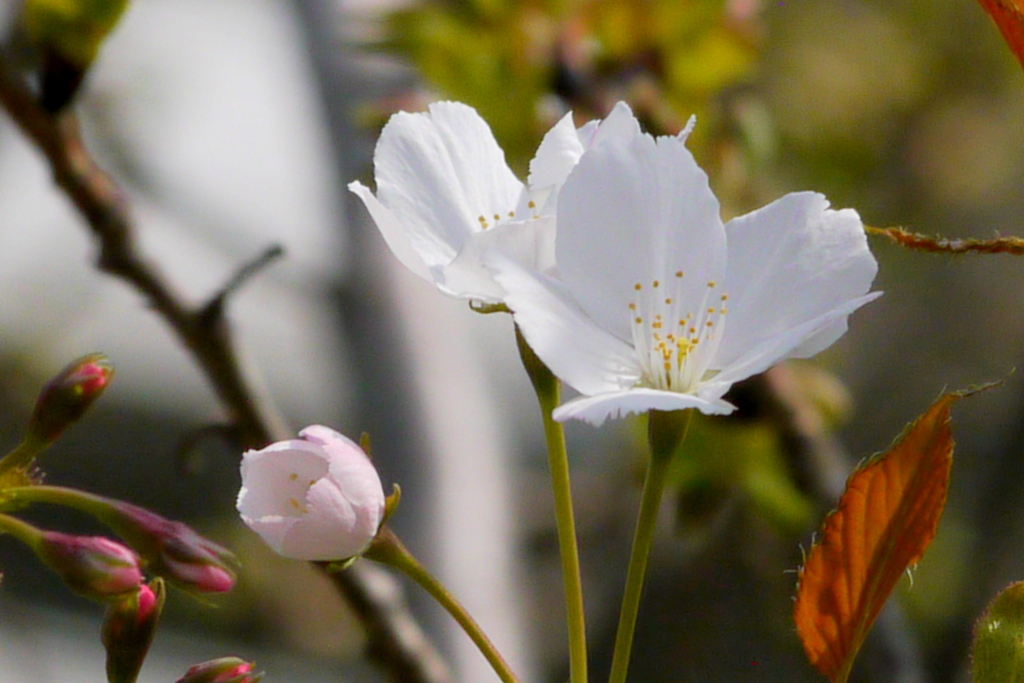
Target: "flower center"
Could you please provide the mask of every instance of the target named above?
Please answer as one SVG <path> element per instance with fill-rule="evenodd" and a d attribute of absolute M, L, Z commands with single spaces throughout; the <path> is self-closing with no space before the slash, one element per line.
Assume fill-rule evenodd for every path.
<path fill-rule="evenodd" d="M 305 516 L 308 512 L 306 504 L 306 496 L 310 488 L 316 483 L 316 479 L 311 479 L 304 486 L 300 479 L 300 475 L 296 472 L 291 472 L 287 478 L 288 482 L 287 486 L 288 490 L 288 502 L 286 516 L 297 517 Z"/>
<path fill-rule="evenodd" d="M 683 283 L 684 271 L 677 271 L 665 282 L 656 279 L 648 285 L 636 283 L 634 301 L 630 305 L 632 340 L 643 370 L 640 385 L 657 389 L 684 393 L 693 391 L 705 375 L 724 328 L 728 294 L 718 294 L 715 281 L 708 281 L 698 302 L 685 294 Z"/>

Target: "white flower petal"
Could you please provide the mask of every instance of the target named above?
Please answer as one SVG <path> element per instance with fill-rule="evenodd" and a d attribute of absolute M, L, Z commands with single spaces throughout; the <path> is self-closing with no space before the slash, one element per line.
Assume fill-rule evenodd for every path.
<path fill-rule="evenodd" d="M 354 181 L 348 185 L 349 190 L 358 196 L 363 202 L 388 246 L 401 263 L 415 274 L 429 281 L 433 278 L 423 258 L 413 247 L 409 234 L 392 212 L 381 204 L 368 188 L 358 181 Z"/>
<path fill-rule="evenodd" d="M 596 326 L 578 307 L 560 283 L 539 273 L 527 270 L 496 252 L 488 252 L 487 262 L 495 272 L 495 278 L 505 291 L 505 303 L 513 311 L 516 322 L 530 346 L 558 377 L 584 395 L 620 390 L 633 386 L 640 377 L 639 365 L 632 350 L 628 345 Z"/>
<path fill-rule="evenodd" d="M 728 271 L 724 288 L 729 294 L 726 332 L 717 353 L 715 368 L 728 367 L 751 349 L 789 329 L 819 317 L 868 292 L 877 271 L 877 264 L 869 251 L 862 223 L 854 210 L 830 211 L 827 199 L 818 193 L 803 192 L 790 194 L 758 210 L 732 220 L 726 226 L 728 245 Z M 838 320 L 826 330 L 817 329 L 815 337 L 804 346 L 790 353 L 790 357 L 808 357 L 830 346 L 846 329 L 845 320 Z"/>
<path fill-rule="evenodd" d="M 688 138 L 694 129 L 696 124 L 696 115 L 691 115 L 684 127 L 676 136 L 681 142 L 685 142 Z"/>
<path fill-rule="evenodd" d="M 627 104 L 619 102 L 605 120 L 589 122 L 577 130 L 574 126 L 571 112 L 565 115 L 545 136 L 530 166 L 528 181 L 531 197 L 544 214 L 556 211 L 558 191 L 585 151 L 592 146 L 612 140 L 629 140 L 641 133 L 639 125 Z"/>
<path fill-rule="evenodd" d="M 745 354 L 721 370 L 719 374 L 703 385 L 698 393 L 707 398 L 717 398 L 724 394 L 730 385 L 764 371 L 785 359 L 797 357 L 796 353 L 808 339 L 812 339 L 819 333 L 832 327 L 837 321 L 844 320 L 856 309 L 881 296 L 882 292 L 874 292 L 845 302 L 838 307 L 812 320 L 807 321 L 786 330 L 769 339 L 763 340 L 755 347 L 747 350 Z"/>
<path fill-rule="evenodd" d="M 578 398 L 566 403 L 554 410 L 553 415 L 554 419 L 561 422 L 570 419 L 578 419 L 583 420 L 595 426 L 599 426 L 608 418 L 618 418 L 630 414 L 637 414 L 652 410 L 668 411 L 695 408 L 706 414 L 730 414 L 736 407 L 723 400 L 707 400 L 694 395 L 644 388 L 635 388 L 623 391 L 600 394 Z"/>
<path fill-rule="evenodd" d="M 497 303 L 503 300 L 504 290 L 495 280 L 490 270 L 483 265 L 483 256 L 487 251 L 494 250 L 528 269 L 548 272 L 554 269 L 555 222 L 553 216 L 545 216 L 537 219 L 507 223 L 473 235 L 456 258 L 443 270 L 442 281 L 438 285 L 448 293 L 489 303 Z"/>
<path fill-rule="evenodd" d="M 585 150 L 573 122 L 572 114 L 568 113 L 545 135 L 534 158 L 530 163 L 530 172 L 528 178 L 528 184 L 533 191 L 546 190 L 560 186 L 579 160 Z"/>
<path fill-rule="evenodd" d="M 610 113 L 593 128 L 589 123 L 579 130 L 581 140 L 585 148 L 589 149 L 609 141 L 623 140 L 628 141 L 642 134 L 639 123 L 628 105 L 620 101 L 615 105 Z"/>
<path fill-rule="evenodd" d="M 635 285 L 650 287 L 655 280 L 666 282 L 679 270 L 684 273 L 677 295 L 700 306 L 710 281 L 721 280 L 725 273 L 725 235 L 719 214 L 719 204 L 710 189 L 707 178 L 683 144 L 675 138 L 638 135 L 629 140 L 610 140 L 587 151 L 562 188 L 557 217 L 556 257 L 559 274 L 587 314 L 604 328 L 624 340 L 630 339 L 629 304 L 635 300 Z"/>
<path fill-rule="evenodd" d="M 504 220 L 515 207 L 523 186 L 512 173 L 488 126 L 471 107 L 456 103 L 442 102 L 433 104 L 427 114 L 399 113 L 393 116 L 382 132 L 374 156 L 378 201 L 392 212 L 409 237 L 410 244 L 430 268 L 447 265 L 457 254 L 471 234 L 481 230 L 480 217 L 492 226 L 497 220 Z"/>

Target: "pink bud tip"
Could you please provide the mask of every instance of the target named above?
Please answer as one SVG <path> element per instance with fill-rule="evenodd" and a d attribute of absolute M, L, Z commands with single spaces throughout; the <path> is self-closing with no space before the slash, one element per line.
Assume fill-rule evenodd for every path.
<path fill-rule="evenodd" d="M 149 617 L 157 602 L 157 596 L 149 585 L 143 584 L 140 588 L 138 596 L 138 617 L 140 621 Z"/>

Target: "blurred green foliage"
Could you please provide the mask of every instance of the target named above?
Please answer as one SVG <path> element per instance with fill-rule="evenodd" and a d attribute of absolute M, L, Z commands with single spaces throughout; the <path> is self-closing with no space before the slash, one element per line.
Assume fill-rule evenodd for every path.
<path fill-rule="evenodd" d="M 577 112 L 578 122 L 603 115 L 616 100 L 627 99 L 654 132 L 677 132 L 692 113 L 702 119 L 711 112 L 713 96 L 746 80 L 751 74 L 757 58 L 757 44 L 751 18 L 728 10 L 725 0 L 618 0 L 579 2 L 552 0 L 477 0 L 469 2 L 430 2 L 417 4 L 389 15 L 387 37 L 380 47 L 408 57 L 428 85 L 443 97 L 472 104 L 491 125 L 512 166 L 521 172 L 560 109 L 549 105 L 556 96 Z"/>
<path fill-rule="evenodd" d="M 673 464 L 670 484 L 678 491 L 677 520 L 684 531 L 700 531 L 702 524 L 718 512 L 727 499 L 739 493 L 751 505 L 754 512 L 784 530 L 797 533 L 814 521 L 815 506 L 805 493 L 796 486 L 789 475 L 779 434 L 770 420 L 734 421 L 710 418 L 701 415 L 695 417 L 690 433 Z"/>

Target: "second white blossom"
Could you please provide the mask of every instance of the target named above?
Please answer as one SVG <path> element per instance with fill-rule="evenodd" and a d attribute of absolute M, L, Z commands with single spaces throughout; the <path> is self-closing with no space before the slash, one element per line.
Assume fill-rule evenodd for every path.
<path fill-rule="evenodd" d="M 636 127 L 631 135 L 621 135 L 590 146 L 570 173 L 558 195 L 556 249 L 558 279 L 525 268 L 496 252 L 487 256 L 527 342 L 556 375 L 583 395 L 555 410 L 556 420 L 575 418 L 599 424 L 607 418 L 650 410 L 698 409 L 709 414 L 730 412 L 735 408 L 722 398 L 733 383 L 762 372 L 783 359 L 809 357 L 828 347 L 845 332 L 848 315 L 881 293 L 867 293 L 878 269 L 855 210 L 831 210 L 825 197 L 815 193 L 792 193 L 759 210 L 722 224 L 718 200 L 681 138 L 647 136 Z M 611 117 L 631 116 L 627 105 L 619 103 Z"/>

